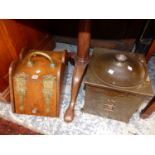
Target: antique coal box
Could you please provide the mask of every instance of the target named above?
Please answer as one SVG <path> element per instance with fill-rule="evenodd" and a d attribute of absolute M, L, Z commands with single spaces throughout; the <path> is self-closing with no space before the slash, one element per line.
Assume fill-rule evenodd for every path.
<path fill-rule="evenodd" d="M 146 100 L 150 100 L 153 96 L 153 91 L 147 71 L 147 68 L 144 56 L 141 54 L 125 52 L 121 52 L 119 51 L 100 48 L 95 48 L 93 54 L 93 55 L 87 70 L 84 80 L 86 92 L 85 97 L 85 104 L 83 110 L 85 112 L 100 116 L 106 117 L 117 120 L 125 122 L 129 122 L 130 119 L 134 112 L 136 112 L 142 103 Z"/>
<path fill-rule="evenodd" d="M 65 70 L 66 60 L 67 51 L 61 51 L 57 52 L 51 51 L 46 51 L 28 50 L 30 51 L 26 52 L 25 56 L 20 55 L 20 56 L 19 60 L 14 61 L 10 66 L 9 71 L 9 78 L 10 94 L 12 106 L 15 113 L 24 114 L 43 116 L 50 116 L 55 117 L 59 116 L 60 106 L 60 100 L 61 96 L 62 84 L 63 79 Z"/>

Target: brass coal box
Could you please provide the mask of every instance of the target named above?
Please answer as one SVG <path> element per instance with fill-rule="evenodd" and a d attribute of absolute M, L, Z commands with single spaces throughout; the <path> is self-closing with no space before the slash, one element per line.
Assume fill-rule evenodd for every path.
<path fill-rule="evenodd" d="M 85 87 L 86 91 L 85 98 L 85 104 L 83 110 L 83 112 L 89 113 L 100 116 L 106 117 L 117 120 L 125 122 L 129 122 L 130 118 L 132 117 L 133 113 L 137 111 L 141 104 L 146 100 L 150 100 L 153 96 L 153 91 L 147 71 L 147 68 L 144 56 L 141 54 L 136 53 L 122 52 L 114 50 L 99 48 L 95 48 L 89 65 L 84 79 Z"/>

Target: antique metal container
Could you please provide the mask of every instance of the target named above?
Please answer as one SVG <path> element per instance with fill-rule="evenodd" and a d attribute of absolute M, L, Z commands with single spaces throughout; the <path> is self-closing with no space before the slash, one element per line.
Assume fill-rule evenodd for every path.
<path fill-rule="evenodd" d="M 100 48 L 95 48 L 93 54 L 93 55 L 87 70 L 84 80 L 86 92 L 85 97 L 85 104 L 83 110 L 85 112 L 97 115 L 114 119 L 121 121 L 128 122 L 131 117 L 145 100 L 150 100 L 153 96 L 153 91 L 147 71 L 147 68 L 144 56 L 141 54 L 125 52 L 121 52 L 119 51 Z"/>
<path fill-rule="evenodd" d="M 20 58 L 12 63 L 10 66 L 9 71 L 9 80 L 10 92 L 11 102 L 14 113 L 25 114 L 43 116 L 50 116 L 55 117 L 59 116 L 60 106 L 61 93 L 62 87 L 62 83 L 64 75 L 65 68 L 66 62 L 66 51 L 54 52 L 56 51 L 45 51 L 29 50 L 25 55 L 25 56 L 20 55 Z"/>

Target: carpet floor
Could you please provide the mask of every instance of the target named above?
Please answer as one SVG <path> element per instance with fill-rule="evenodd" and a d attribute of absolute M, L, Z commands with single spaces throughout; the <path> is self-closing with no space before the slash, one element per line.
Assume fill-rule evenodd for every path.
<path fill-rule="evenodd" d="M 0 118 L 0 135 L 40 135 L 40 133 L 38 133 L 22 126 L 7 120 L 2 118 Z"/>

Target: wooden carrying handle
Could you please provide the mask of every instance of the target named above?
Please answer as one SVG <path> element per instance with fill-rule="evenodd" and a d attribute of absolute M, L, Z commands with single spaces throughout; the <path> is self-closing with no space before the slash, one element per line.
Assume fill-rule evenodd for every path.
<path fill-rule="evenodd" d="M 35 51 L 31 53 L 30 53 L 28 57 L 28 60 L 27 65 L 30 67 L 34 66 L 33 65 L 33 63 L 31 59 L 33 56 L 39 55 L 44 57 L 50 61 L 50 65 L 51 67 L 55 67 L 56 65 L 53 60 L 51 56 L 46 53 L 39 51 Z"/>

